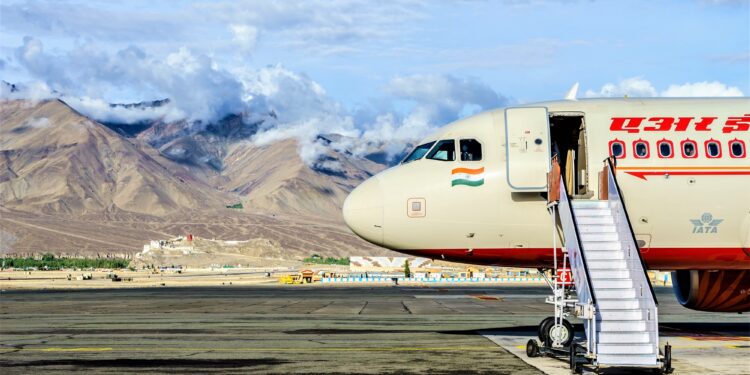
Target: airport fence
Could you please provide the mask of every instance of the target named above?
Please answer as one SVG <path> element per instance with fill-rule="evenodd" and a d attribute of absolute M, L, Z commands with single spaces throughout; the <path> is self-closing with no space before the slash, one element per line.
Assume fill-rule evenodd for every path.
<path fill-rule="evenodd" d="M 449 278 L 408 278 L 400 277 L 396 278 L 384 277 L 341 277 L 329 278 L 321 278 L 321 283 L 392 283 L 397 280 L 400 283 L 520 283 L 544 283 L 544 279 L 540 277 L 507 277 L 485 278 L 463 278 L 459 277 Z"/>

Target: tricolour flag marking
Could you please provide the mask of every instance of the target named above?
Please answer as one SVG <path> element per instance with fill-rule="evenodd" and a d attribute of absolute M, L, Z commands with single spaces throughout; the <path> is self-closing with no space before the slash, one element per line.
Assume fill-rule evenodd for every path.
<path fill-rule="evenodd" d="M 484 167 L 480 168 L 473 169 L 469 168 L 456 168 L 452 170 L 452 179 L 451 186 L 462 185 L 476 187 L 484 184 Z"/>

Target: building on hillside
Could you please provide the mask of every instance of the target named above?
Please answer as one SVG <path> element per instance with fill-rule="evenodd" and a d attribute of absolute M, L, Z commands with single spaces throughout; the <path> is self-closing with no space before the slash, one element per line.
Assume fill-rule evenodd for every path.
<path fill-rule="evenodd" d="M 408 260 L 411 272 L 420 271 L 424 271 L 433 267 L 432 260 L 427 258 L 407 257 L 371 257 L 353 256 L 349 258 L 350 260 L 350 272 L 392 272 L 403 271 L 405 262 Z"/>

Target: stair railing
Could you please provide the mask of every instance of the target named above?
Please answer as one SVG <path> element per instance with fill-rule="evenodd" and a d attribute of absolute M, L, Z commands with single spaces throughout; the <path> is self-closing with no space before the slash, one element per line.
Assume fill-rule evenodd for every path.
<path fill-rule="evenodd" d="M 582 309 L 587 310 L 580 314 L 577 310 L 577 315 L 583 315 L 586 322 L 587 349 L 590 354 L 596 355 L 596 317 L 592 307 L 596 305 L 596 297 L 590 282 L 591 279 L 585 255 L 581 248 L 581 241 L 577 223 L 568 195 L 564 178 L 561 174 L 559 186 L 559 213 L 565 241 L 565 247 L 567 251 L 567 255 L 570 261 L 570 266 L 576 288 L 577 297 Z"/>
<path fill-rule="evenodd" d="M 651 341 L 654 345 L 654 352 L 658 354 L 658 312 L 657 308 L 658 302 L 648 276 L 646 267 L 636 240 L 632 226 L 615 174 L 615 168 L 612 158 L 608 158 L 604 161 L 607 175 L 607 199 L 612 210 L 614 220 L 618 235 L 623 243 L 628 268 L 633 271 L 631 277 L 639 300 L 646 309 L 646 317 L 647 329 L 651 336 Z"/>

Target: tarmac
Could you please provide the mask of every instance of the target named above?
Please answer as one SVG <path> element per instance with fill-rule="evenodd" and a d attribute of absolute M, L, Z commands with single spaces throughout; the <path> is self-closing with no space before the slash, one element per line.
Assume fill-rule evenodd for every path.
<path fill-rule="evenodd" d="M 535 336 L 536 325 L 553 311 L 543 300 L 549 289 L 538 286 L 359 286 L 283 285 L 227 286 L 220 287 L 167 287 L 67 290 L 13 290 L 0 292 L 0 369 L 4 374 L 84 371 L 88 373 L 344 373 L 518 374 L 569 373 L 566 362 L 550 358 L 527 358 L 522 350 L 527 340 Z M 748 315 L 705 313 L 684 309 L 676 301 L 670 288 L 657 287 L 662 338 L 672 343 L 675 374 L 750 374 L 750 363 L 746 360 L 750 347 L 750 321 Z"/>

